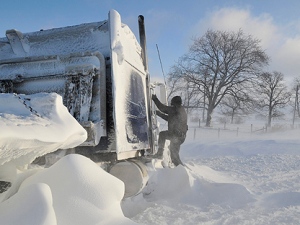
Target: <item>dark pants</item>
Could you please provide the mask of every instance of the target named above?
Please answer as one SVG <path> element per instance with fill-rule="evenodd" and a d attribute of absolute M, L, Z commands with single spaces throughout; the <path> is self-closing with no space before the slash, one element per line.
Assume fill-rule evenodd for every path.
<path fill-rule="evenodd" d="M 170 140 L 170 151 L 171 159 L 174 165 L 177 166 L 180 164 L 183 165 L 183 164 L 180 158 L 179 153 L 180 149 L 180 145 L 185 141 L 185 135 L 180 137 L 175 135 L 168 131 L 162 131 L 159 133 L 158 146 L 158 155 L 161 156 L 163 155 L 163 152 L 166 139 Z"/>

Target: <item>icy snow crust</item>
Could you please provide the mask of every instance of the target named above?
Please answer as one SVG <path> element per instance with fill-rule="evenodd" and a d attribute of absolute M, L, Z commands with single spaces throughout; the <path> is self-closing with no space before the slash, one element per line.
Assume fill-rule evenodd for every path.
<path fill-rule="evenodd" d="M 62 102 L 62 97 L 54 93 L 51 94 L 41 93 L 40 94 L 28 95 L 4 94 L 0 94 L 0 144 L 0 166 L 9 162 L 18 167 L 26 165 L 30 163 L 37 157 L 54 151 L 58 149 L 65 149 L 74 147 L 80 144 L 85 140 L 87 136 L 86 132 L 70 114 Z"/>

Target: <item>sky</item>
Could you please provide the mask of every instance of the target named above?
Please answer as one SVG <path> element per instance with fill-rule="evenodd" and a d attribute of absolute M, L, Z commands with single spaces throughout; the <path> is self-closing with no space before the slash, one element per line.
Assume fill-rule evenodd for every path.
<path fill-rule="evenodd" d="M 11 0 L 1 4 L 0 13 L 0 37 L 4 37 L 7 29 L 16 29 L 24 33 L 29 32 L 73 25 L 104 20 L 108 18 L 109 9 L 116 9 L 120 14 L 123 22 L 129 26 L 138 38 L 138 26 L 137 19 L 139 15 L 143 15 L 145 20 L 149 69 L 152 79 L 157 79 L 162 81 L 176 61 L 187 52 L 193 38 L 203 36 L 208 29 L 236 31 L 242 29 L 245 34 L 249 34 L 260 41 L 261 46 L 271 58 L 270 64 L 265 71 L 277 71 L 283 73 L 287 82 L 292 83 L 293 79 L 300 76 L 300 27 L 300 19 L 299 15 L 300 1 L 296 0 L 187 0 L 142 0 L 64 0 Z M 161 58 L 161 65 L 159 58 L 159 53 Z"/>

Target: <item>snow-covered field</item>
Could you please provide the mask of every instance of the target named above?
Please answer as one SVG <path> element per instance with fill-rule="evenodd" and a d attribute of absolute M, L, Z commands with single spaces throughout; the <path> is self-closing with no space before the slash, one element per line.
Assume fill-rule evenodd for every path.
<path fill-rule="evenodd" d="M 149 193 L 144 194 L 144 198 L 138 197 L 134 200 L 126 200 L 123 205 L 134 207 L 136 201 L 140 204 L 141 210 L 134 215 L 129 215 L 131 219 L 140 224 L 245 224 L 299 224 L 300 206 L 300 142 L 299 137 L 300 129 L 282 132 L 254 134 L 238 138 L 233 134 L 232 138 L 211 140 L 211 136 L 215 135 L 215 131 L 207 130 L 203 131 L 203 137 L 197 140 L 189 140 L 182 146 L 181 155 L 188 168 L 180 167 L 173 169 L 158 170 L 153 184 L 148 185 Z M 193 136 L 192 129 L 189 136 Z M 205 132 L 211 135 L 205 136 Z"/>
<path fill-rule="evenodd" d="M 5 160 L 1 161 L 0 170 L 0 180 L 14 177 L 13 185 L 10 189 L 0 195 L 0 224 L 11 225 L 60 225 L 131 224 L 161 225 L 166 224 L 267 224 L 299 224 L 300 206 L 300 129 L 271 131 L 267 133 L 262 132 L 250 134 L 250 124 L 244 124 L 237 133 L 235 128 L 230 131 L 214 129 L 196 129 L 191 124 L 186 142 L 182 145 L 181 152 L 182 160 L 186 163 L 186 167 L 180 166 L 173 168 L 156 168 L 151 171 L 148 186 L 137 196 L 123 200 L 124 185 L 121 181 L 107 173 L 89 159 L 78 155 L 68 155 L 47 169 L 35 168 L 24 171 L 14 169 L 13 165 L 24 161 L 15 160 L 10 164 L 5 164 Z M 14 148 L 22 148 L 24 136 L 20 127 L 33 123 L 32 129 L 41 140 L 34 140 L 35 146 L 34 153 L 39 147 L 48 146 L 47 140 L 43 140 L 46 125 L 55 131 L 52 142 L 52 150 L 62 145 L 65 139 L 69 141 L 68 145 L 78 144 L 78 137 L 84 137 L 81 128 L 71 123 L 74 129 L 65 131 L 61 130 L 61 122 L 66 119 L 71 121 L 56 95 L 42 96 L 49 107 L 53 102 L 60 107 L 50 107 L 41 115 L 28 114 L 28 106 L 23 104 L 17 108 L 13 101 L 20 102 L 15 96 L 7 102 L 5 114 L 3 104 L 0 118 L 1 126 L 13 133 L 18 131 L 19 141 L 15 144 L 8 138 L 0 138 L 2 159 L 11 152 L 4 150 L 8 143 Z M 9 117 L 10 110 L 21 112 L 16 118 Z M 1 137 L 5 137 L 9 133 L 2 130 Z M 25 146 L 23 152 L 33 152 Z M 61 136 L 57 131 L 62 131 L 66 136 Z M 34 101 L 29 101 L 25 104 L 34 104 Z M 18 155 L 22 157 L 21 151 L 17 151 Z"/>

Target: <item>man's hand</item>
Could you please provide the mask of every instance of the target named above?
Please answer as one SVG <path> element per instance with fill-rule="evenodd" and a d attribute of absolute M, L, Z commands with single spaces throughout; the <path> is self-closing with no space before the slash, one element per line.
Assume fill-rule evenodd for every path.
<path fill-rule="evenodd" d="M 152 94 L 152 99 L 153 101 L 158 100 L 157 96 L 154 94 Z"/>

